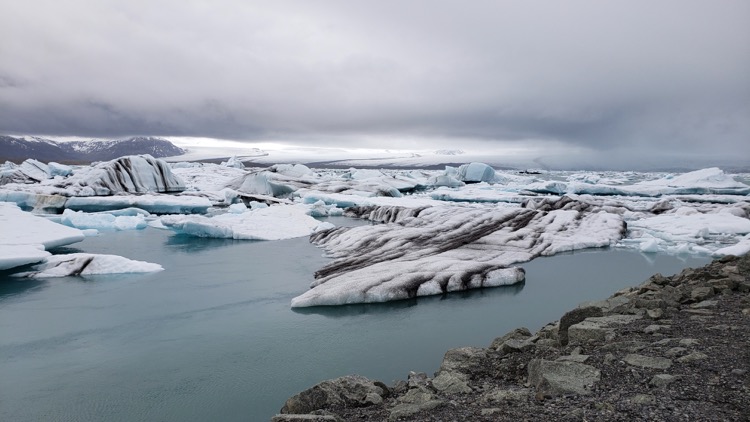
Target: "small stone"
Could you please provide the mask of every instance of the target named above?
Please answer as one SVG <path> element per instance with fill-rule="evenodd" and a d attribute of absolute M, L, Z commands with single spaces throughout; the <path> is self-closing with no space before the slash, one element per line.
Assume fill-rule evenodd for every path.
<path fill-rule="evenodd" d="M 671 325 L 658 325 L 654 324 L 646 327 L 643 331 L 644 333 L 649 334 L 656 333 L 664 330 L 668 330 L 671 329 Z"/>
<path fill-rule="evenodd" d="M 734 369 L 730 372 L 734 375 L 743 375 L 747 373 L 747 370 L 741 369 Z"/>
<path fill-rule="evenodd" d="M 664 314 L 664 310 L 660 308 L 656 308 L 658 309 L 648 309 L 647 311 L 647 315 L 650 319 L 657 320 L 663 318 Z"/>
<path fill-rule="evenodd" d="M 584 413 L 583 409 L 577 408 L 572 411 L 564 416 L 561 420 L 564 422 L 576 422 L 583 421 L 585 416 Z"/>
<path fill-rule="evenodd" d="M 272 417 L 271 422 L 327 422 L 325 421 L 333 422 L 337 422 L 338 420 L 335 416 L 329 415 L 298 414 L 278 414 Z"/>
<path fill-rule="evenodd" d="M 590 356 L 586 355 L 579 354 L 577 355 L 572 355 L 562 356 L 556 359 L 556 361 L 569 361 L 573 362 L 584 363 L 588 360 Z"/>
<path fill-rule="evenodd" d="M 529 389 L 523 388 L 521 389 L 499 389 L 491 391 L 486 393 L 482 396 L 483 400 L 490 402 L 513 402 L 524 401 L 529 395 Z"/>
<path fill-rule="evenodd" d="M 604 357 L 603 362 L 608 365 L 612 364 L 616 359 L 614 355 L 611 353 L 607 353 Z"/>
<path fill-rule="evenodd" d="M 678 377 L 668 374 L 658 374 L 653 377 L 650 381 L 650 385 L 657 387 L 663 387 L 675 381 Z"/>
<path fill-rule="evenodd" d="M 710 286 L 704 286 L 698 287 L 693 289 L 690 296 L 693 301 L 699 302 L 707 299 L 714 296 L 714 288 Z"/>
<path fill-rule="evenodd" d="M 652 343 L 652 345 L 657 346 L 662 346 L 667 345 L 672 342 L 676 340 L 672 338 L 665 338 Z"/>
<path fill-rule="evenodd" d="M 742 314 L 748 316 L 750 316 L 750 308 L 746 308 L 742 309 Z"/>
<path fill-rule="evenodd" d="M 738 330 L 739 328 L 738 326 L 723 324 L 712 326 L 707 328 L 710 330 L 729 331 L 734 330 Z"/>
<path fill-rule="evenodd" d="M 679 356 L 684 354 L 689 350 L 683 347 L 673 347 L 665 352 L 665 355 L 669 357 L 674 357 Z"/>
<path fill-rule="evenodd" d="M 695 339 L 691 338 L 684 338 L 686 339 L 681 339 L 679 342 L 680 345 L 685 346 L 693 346 L 699 344 L 699 341 Z"/>
<path fill-rule="evenodd" d="M 705 354 L 700 352 L 694 352 L 677 359 L 677 361 L 681 363 L 692 362 L 702 360 L 707 358 L 709 357 Z"/>
<path fill-rule="evenodd" d="M 652 395 L 646 394 L 636 394 L 631 400 L 632 403 L 642 405 L 652 405 L 656 403 L 656 397 Z"/>
<path fill-rule="evenodd" d="M 482 416 L 489 416 L 497 414 L 502 412 L 502 409 L 498 408 L 482 408 L 480 412 Z"/>
<path fill-rule="evenodd" d="M 627 354 L 623 359 L 623 361 L 633 366 L 656 369 L 667 369 L 672 366 L 672 361 L 669 359 L 657 357 L 653 357 L 636 354 Z"/>
<path fill-rule="evenodd" d="M 701 302 L 700 302 L 690 305 L 691 308 L 696 309 L 713 308 L 717 306 L 718 302 L 719 301 L 713 300 L 705 300 Z"/>

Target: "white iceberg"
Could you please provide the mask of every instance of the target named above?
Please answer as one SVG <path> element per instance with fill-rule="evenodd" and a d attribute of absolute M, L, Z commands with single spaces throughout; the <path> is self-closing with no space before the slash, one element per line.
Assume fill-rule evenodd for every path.
<path fill-rule="evenodd" d="M 59 224 L 23 211 L 14 204 L 4 202 L 0 202 L 0 259 L 0 269 L 6 269 L 40 261 L 50 254 L 44 250 L 82 241 L 85 237 L 80 230 Z"/>
<path fill-rule="evenodd" d="M 81 211 L 74 211 L 67 209 L 63 212 L 60 223 L 80 229 L 113 230 L 129 230 L 144 229 L 148 225 L 144 214 L 130 215 L 115 215 L 108 213 L 85 213 Z"/>
<path fill-rule="evenodd" d="M 55 255 L 46 258 L 43 263 L 36 265 L 33 271 L 15 274 L 16 277 L 39 278 L 111 274 L 132 273 L 144 273 L 162 271 L 163 267 L 157 264 L 141 261 L 131 260 L 120 256 L 100 254 L 78 253 Z"/>
<path fill-rule="evenodd" d="M 82 167 L 71 176 L 64 180 L 61 186 L 71 191 L 75 196 L 111 195 L 124 192 L 131 193 L 169 193 L 180 192 L 186 189 L 184 182 L 180 178 L 173 174 L 169 165 L 164 160 L 156 159 L 149 155 L 139 155 L 135 156 L 126 156 L 90 167 Z"/>
<path fill-rule="evenodd" d="M 276 240 L 307 236 L 314 232 L 321 222 L 307 214 L 308 210 L 306 206 L 300 205 L 278 205 L 269 207 L 256 209 L 238 214 L 230 213 L 210 217 L 195 215 L 171 215 L 161 217 L 161 224 L 177 232 L 199 237 L 207 237 L 252 240 Z"/>

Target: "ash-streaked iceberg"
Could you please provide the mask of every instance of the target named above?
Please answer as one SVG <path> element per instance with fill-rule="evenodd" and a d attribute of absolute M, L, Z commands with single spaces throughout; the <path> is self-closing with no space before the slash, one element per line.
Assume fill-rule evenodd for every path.
<path fill-rule="evenodd" d="M 119 193 L 173 193 L 185 191 L 185 184 L 180 178 L 173 174 L 169 165 L 164 160 L 156 159 L 149 155 L 139 155 L 137 156 L 126 156 L 89 167 L 80 168 L 71 177 L 67 178 L 61 186 L 71 191 L 73 195 L 78 196 L 111 195 Z"/>
<path fill-rule="evenodd" d="M 14 204 L 0 201 L 0 269 L 6 269 L 40 261 L 49 255 L 48 249 L 79 242 L 85 238 L 84 233 L 77 229 L 62 225 L 24 211 Z"/>
<path fill-rule="evenodd" d="M 540 256 L 586 248 L 612 246 L 626 233 L 625 224 L 621 216 L 601 211 L 592 212 L 591 207 L 567 198 L 531 208 L 487 207 L 437 207 L 415 208 L 389 207 L 365 207 L 351 211 L 363 217 L 386 224 L 329 230 L 314 234 L 310 240 L 325 249 L 334 260 L 317 272 L 310 290 L 292 300 L 292 307 L 380 302 L 518 282 L 523 280 L 523 270 L 511 266 Z"/>
<path fill-rule="evenodd" d="M 276 240 L 307 236 L 313 233 L 323 223 L 308 215 L 309 209 L 303 205 L 276 205 L 268 207 L 251 210 L 240 213 L 227 213 L 210 217 L 198 215 L 175 215 L 163 216 L 160 220 L 163 225 L 177 232 L 199 237 L 207 237 L 252 240 Z"/>
<path fill-rule="evenodd" d="M 135 273 L 144 273 L 162 271 L 163 267 L 157 264 L 140 261 L 132 260 L 119 256 L 102 254 L 75 253 L 69 254 L 55 255 L 48 257 L 41 263 L 36 265 L 32 271 L 14 274 L 15 277 L 38 278 L 44 278 L 112 274 Z"/>

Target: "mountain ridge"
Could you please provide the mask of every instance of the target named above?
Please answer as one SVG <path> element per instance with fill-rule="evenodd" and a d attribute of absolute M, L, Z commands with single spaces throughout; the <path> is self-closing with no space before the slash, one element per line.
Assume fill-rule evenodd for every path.
<path fill-rule="evenodd" d="M 170 141 L 163 138 L 148 136 L 135 136 L 123 139 L 95 139 L 83 141 L 67 141 L 63 142 L 36 136 L 20 136 L 0 135 L 0 162 L 7 161 L 18 163 L 30 158 L 45 162 L 53 161 L 65 164 L 85 164 L 95 161 L 104 161 L 114 159 L 126 155 L 149 154 L 156 158 L 181 155 L 187 151 L 177 146 Z"/>

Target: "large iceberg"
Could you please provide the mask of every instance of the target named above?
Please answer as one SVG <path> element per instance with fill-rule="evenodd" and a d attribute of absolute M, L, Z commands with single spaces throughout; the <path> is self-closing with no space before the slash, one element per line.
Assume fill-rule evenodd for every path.
<path fill-rule="evenodd" d="M 148 155 L 139 155 L 122 157 L 87 168 L 81 168 L 63 182 L 62 186 L 72 191 L 75 196 L 112 195 L 119 193 L 173 193 L 185 190 L 185 184 L 180 178 L 173 174 L 169 165 L 164 161 Z"/>
<path fill-rule="evenodd" d="M 591 212 L 591 207 L 566 198 L 530 208 L 427 207 L 423 208 L 379 207 L 365 207 L 352 211 L 370 220 L 390 223 L 324 231 L 312 235 L 312 241 L 326 250 L 335 260 L 318 271 L 310 290 L 292 300 L 292 307 L 380 302 L 482 287 L 516 283 L 523 280 L 523 271 L 511 266 L 539 256 L 580 249 L 614 245 L 625 233 L 625 223 L 619 215 L 603 212 Z"/>

